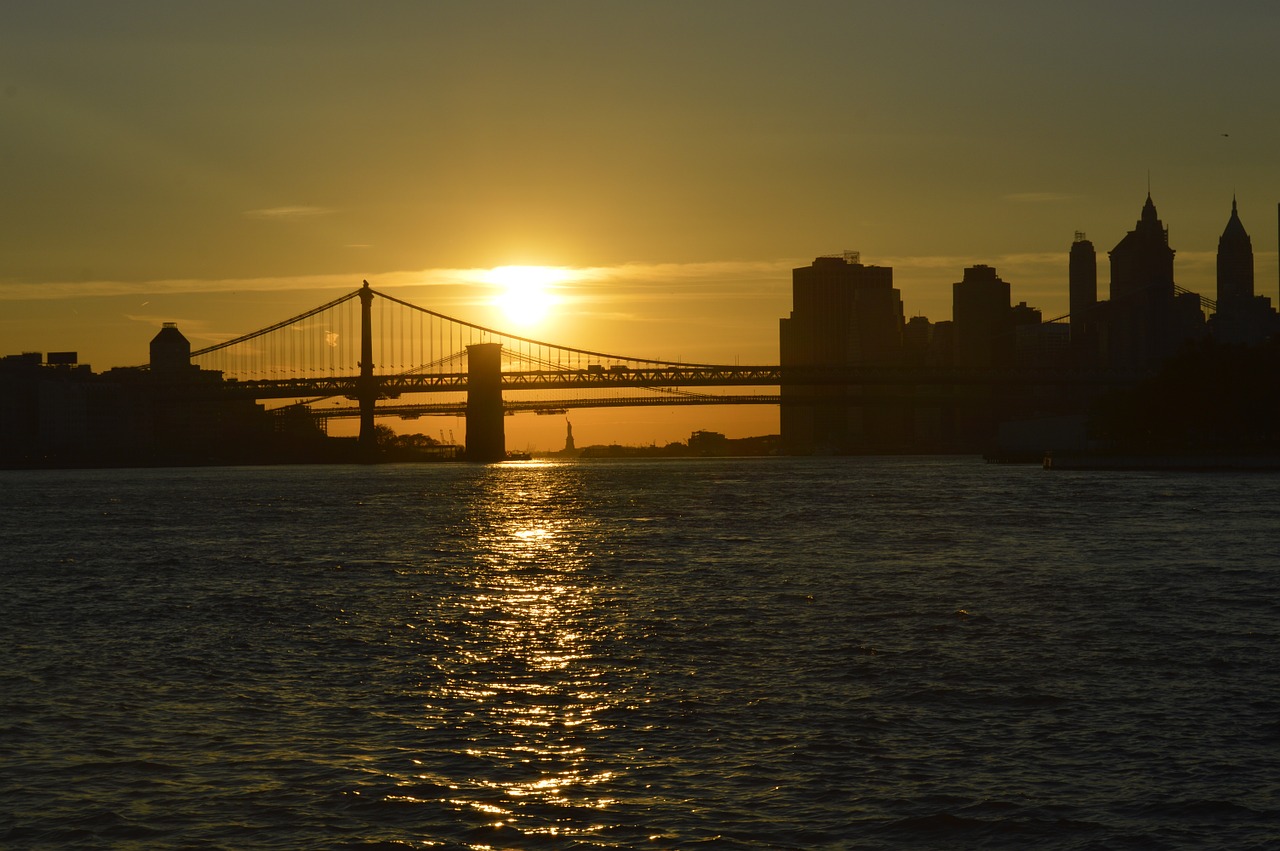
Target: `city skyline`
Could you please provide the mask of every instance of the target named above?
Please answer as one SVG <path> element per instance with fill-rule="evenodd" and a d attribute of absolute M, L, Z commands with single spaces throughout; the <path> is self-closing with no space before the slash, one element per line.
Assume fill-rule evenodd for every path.
<path fill-rule="evenodd" d="M 518 264 L 572 270 L 546 322 L 515 333 L 640 356 L 729 363 L 777 360 L 777 320 L 790 310 L 790 273 L 817 255 L 858 249 L 868 263 L 892 267 L 907 315 L 950 318 L 950 287 L 970 265 L 989 265 L 1047 319 L 1067 312 L 1067 254 L 1075 231 L 1086 232 L 1102 256 L 1130 230 L 1149 187 L 1169 228 L 1178 284 L 1212 298 L 1216 245 L 1235 199 L 1255 247 L 1257 292 L 1276 299 L 1277 118 L 1262 107 L 1280 69 L 1270 42 L 1280 11 L 1258 4 L 1037 8 L 991 2 L 964 9 L 924 2 L 890 10 L 826 4 L 719 3 L 600 8 L 592 4 L 381 4 L 376 15 L 341 4 L 221 4 L 216 8 L 140 3 L 111 7 L 71 2 L 7 10 L 0 34 L 0 112 L 7 158 L 24 166 L 9 176 L 0 237 L 3 351 L 76 349 L 96 369 L 140 363 L 160 322 L 174 320 L 197 345 L 261 327 L 368 281 L 447 314 L 506 329 L 485 271 Z M 763 434 L 773 413 L 602 412 L 599 438 L 575 415 L 579 443 L 685 439 L 693 428 Z M 548 433 L 522 440 L 517 422 L 510 445 L 556 448 L 564 423 L 529 423 Z"/>

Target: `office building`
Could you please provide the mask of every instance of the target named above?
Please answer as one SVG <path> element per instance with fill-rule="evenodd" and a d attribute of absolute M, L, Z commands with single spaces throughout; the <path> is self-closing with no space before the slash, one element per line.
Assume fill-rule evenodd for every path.
<path fill-rule="evenodd" d="M 954 362 L 957 368 L 963 370 L 984 370 L 1011 365 L 1013 352 L 1013 317 L 1011 311 L 1011 284 L 1000 279 L 993 267 L 980 264 L 964 269 L 962 281 L 953 284 Z"/>
<path fill-rule="evenodd" d="M 1221 342 L 1249 345 L 1259 344 L 1278 330 L 1277 317 L 1269 298 L 1254 294 L 1254 259 L 1251 239 L 1239 217 L 1236 199 L 1233 197 L 1231 214 L 1219 240 L 1216 262 L 1217 280 L 1216 312 L 1209 322 L 1213 338 Z"/>
<path fill-rule="evenodd" d="M 806 384 L 786 380 L 786 370 L 853 370 L 859 368 L 900 366 L 903 360 L 904 313 L 899 291 L 893 287 L 892 268 L 863 265 L 856 251 L 816 258 L 810 266 L 793 269 L 793 308 L 789 317 L 780 320 L 780 363 L 783 369 L 781 423 L 784 451 L 802 454 L 868 451 L 883 448 L 903 435 L 884 406 L 868 405 L 859 395 L 865 389 L 833 384 Z"/>

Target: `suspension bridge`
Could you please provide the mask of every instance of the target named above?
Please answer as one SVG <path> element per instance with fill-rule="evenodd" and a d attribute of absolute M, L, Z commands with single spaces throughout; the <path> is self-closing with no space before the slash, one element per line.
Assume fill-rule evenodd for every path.
<path fill-rule="evenodd" d="M 360 417 L 359 440 L 362 451 L 373 452 L 375 419 L 383 417 L 413 418 L 430 415 L 465 415 L 467 458 L 489 462 L 505 457 L 505 416 L 518 411 L 557 412 L 586 407 L 711 404 L 778 404 L 781 367 L 703 364 L 632 357 L 553 344 L 502 332 L 442 314 L 373 289 L 366 281 L 361 288 L 276 324 L 189 353 L 191 365 L 222 375 L 216 393 L 262 400 L 290 400 L 276 410 L 304 408 L 319 418 Z M 772 388 L 773 392 L 731 394 L 702 391 L 712 387 Z M 416 400 L 417 394 L 443 394 L 431 402 Z"/>

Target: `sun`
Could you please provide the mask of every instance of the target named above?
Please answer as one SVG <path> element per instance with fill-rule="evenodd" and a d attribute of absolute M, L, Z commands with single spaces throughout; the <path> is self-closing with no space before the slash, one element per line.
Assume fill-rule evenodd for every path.
<path fill-rule="evenodd" d="M 493 304 L 501 310 L 508 321 L 520 326 L 533 326 L 545 320 L 560 300 L 555 291 L 557 286 L 573 279 L 573 273 L 566 269 L 556 267 L 511 265 L 493 268 L 484 273 L 483 278 L 486 282 L 502 288 L 501 292 L 493 298 Z"/>

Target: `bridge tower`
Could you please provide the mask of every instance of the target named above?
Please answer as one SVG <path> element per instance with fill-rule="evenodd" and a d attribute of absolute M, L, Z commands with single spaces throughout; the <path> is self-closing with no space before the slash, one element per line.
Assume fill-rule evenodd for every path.
<path fill-rule="evenodd" d="M 486 463 L 505 460 L 505 426 L 501 384 L 501 343 L 482 343 L 467 345 L 468 361 L 468 382 L 465 443 L 467 460 Z"/>
<path fill-rule="evenodd" d="M 359 296 L 361 303 L 361 355 L 359 363 L 360 373 L 356 386 L 356 394 L 360 410 L 360 424 L 358 442 L 358 454 L 361 461 L 372 462 L 376 457 L 377 451 L 375 425 L 375 408 L 379 393 L 378 383 L 373 373 L 371 305 L 373 298 L 373 292 L 368 282 L 364 281 Z"/>

